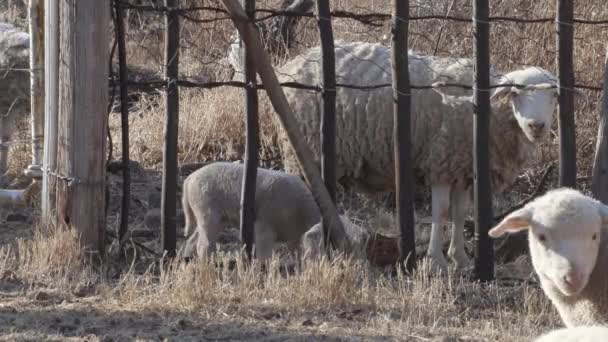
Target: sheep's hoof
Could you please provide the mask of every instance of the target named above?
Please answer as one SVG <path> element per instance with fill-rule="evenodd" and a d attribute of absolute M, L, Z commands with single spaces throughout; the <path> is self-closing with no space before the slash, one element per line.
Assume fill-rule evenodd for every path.
<path fill-rule="evenodd" d="M 10 180 L 8 176 L 9 175 L 1 175 L 0 178 L 0 188 L 5 188 L 9 186 L 10 184 Z"/>
<path fill-rule="evenodd" d="M 445 257 L 441 254 L 427 254 L 427 257 L 429 265 L 429 270 L 431 274 L 436 275 L 448 275 L 448 263 Z"/>
<path fill-rule="evenodd" d="M 460 250 L 452 249 L 450 248 L 448 251 L 448 255 L 453 262 L 456 269 L 460 270 L 464 269 L 469 266 L 470 262 L 471 262 L 469 257 L 464 250 Z"/>

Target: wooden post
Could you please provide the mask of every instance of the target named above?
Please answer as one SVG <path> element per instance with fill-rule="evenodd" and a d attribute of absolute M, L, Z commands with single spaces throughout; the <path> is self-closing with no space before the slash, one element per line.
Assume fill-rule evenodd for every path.
<path fill-rule="evenodd" d="M 593 196 L 605 204 L 608 204 L 608 46 L 607 48 L 604 69 L 602 103 L 599 115 L 599 123 L 592 175 L 592 188 Z"/>
<path fill-rule="evenodd" d="M 241 240 L 245 245 L 245 249 L 248 260 L 252 260 L 252 249 L 254 241 L 254 225 L 256 216 L 255 209 L 255 198 L 258 162 L 258 153 L 259 135 L 258 122 L 258 98 L 256 86 L 256 76 L 255 65 L 250 55 L 250 51 L 246 49 L 240 49 L 244 52 L 243 60 L 245 63 L 244 73 L 247 86 L 245 90 L 246 104 L 246 145 L 244 161 L 244 169 L 242 185 L 240 220 L 240 230 Z M 244 0 L 244 6 L 250 20 L 255 20 L 255 0 Z"/>
<path fill-rule="evenodd" d="M 474 167 L 475 179 L 474 183 L 475 231 L 475 262 L 474 275 L 476 279 L 483 281 L 492 280 L 494 276 L 493 245 L 488 233 L 493 223 L 491 188 L 489 161 L 489 133 L 491 113 L 490 98 L 490 64 L 489 41 L 489 7 L 488 0 L 474 0 L 475 47 L 476 60 L 475 69 L 475 88 L 474 149 Z"/>
<path fill-rule="evenodd" d="M 321 43 L 322 65 L 323 80 L 322 87 L 322 97 L 323 101 L 321 115 L 320 139 L 321 137 L 321 171 L 324 182 L 331 199 L 335 202 L 336 198 L 336 148 L 335 144 L 336 136 L 336 85 L 335 52 L 334 41 L 329 0 L 317 0 L 318 22 Z M 324 245 L 328 252 L 330 247 L 329 240 L 328 222 L 323 222 Z"/>
<path fill-rule="evenodd" d="M 411 93 L 409 72 L 408 43 L 408 33 L 409 1 L 393 0 L 392 68 L 394 113 L 393 140 L 394 147 L 396 194 L 397 224 L 401 235 L 399 240 L 400 262 L 405 262 L 405 268 L 408 272 L 414 270 L 416 265 L 414 203 L 414 187 L 411 150 Z"/>
<path fill-rule="evenodd" d="M 44 36 L 45 46 L 44 61 L 45 83 L 45 102 L 44 139 L 43 182 L 42 186 L 41 201 L 42 221 L 44 225 L 52 222 L 53 211 L 55 207 L 55 178 L 50 175 L 48 171 L 55 171 L 57 159 L 57 131 L 58 109 L 58 99 L 59 61 L 58 57 L 59 49 L 59 0 L 45 0 L 45 32 Z"/>
<path fill-rule="evenodd" d="M 173 11 L 177 6 L 177 0 L 165 0 L 165 5 L 170 11 L 166 13 L 165 58 L 165 76 L 167 84 L 166 97 L 166 106 L 164 136 L 162 189 L 161 206 L 161 240 L 163 251 L 170 257 L 174 257 L 176 252 L 176 221 L 177 183 L 178 173 L 177 148 L 179 113 L 179 89 L 177 83 L 179 59 L 179 17 L 177 12 Z"/>
<path fill-rule="evenodd" d="M 313 153 L 306 143 L 299 130 L 298 123 L 295 119 L 288 102 L 272 67 L 269 56 L 264 50 L 258 33 L 237 0 L 222 0 L 243 40 L 247 49 L 251 51 L 251 56 L 274 109 L 278 116 L 281 126 L 285 130 L 294 150 L 305 177 L 311 189 L 312 194 L 320 208 L 323 219 L 331 223 L 330 230 L 330 242 L 342 250 L 351 250 L 350 242 L 345 241 L 338 242 L 337 236 L 344 236 L 345 232 L 339 219 L 336 208 L 323 182 L 319 171 L 313 161 Z"/>
<path fill-rule="evenodd" d="M 560 136 L 559 144 L 560 148 L 559 179 L 560 186 L 576 188 L 576 150 L 573 89 L 575 84 L 573 57 L 573 34 L 574 30 L 573 19 L 573 0 L 557 0 L 557 38 L 558 52 L 557 56 L 559 87 L 559 107 L 558 112 Z"/>
<path fill-rule="evenodd" d="M 29 22 L 30 44 L 31 111 L 32 149 L 32 161 L 25 172 L 29 176 L 36 179 L 42 178 L 43 140 L 44 134 L 44 106 L 45 102 L 44 89 L 45 84 L 44 77 L 44 49 L 45 45 L 44 32 L 44 0 L 30 0 L 29 5 Z"/>
<path fill-rule="evenodd" d="M 110 7 L 107 3 L 94 0 L 60 0 L 60 17 L 61 21 L 60 40 L 59 92 L 58 155 L 57 209 L 58 225 L 67 225 L 77 230 L 84 248 L 95 254 L 103 256 L 106 221 L 103 203 L 105 199 L 106 144 L 108 88 L 109 67 L 108 69 Z"/>
<path fill-rule="evenodd" d="M 128 230 L 128 226 L 130 203 L 130 188 L 131 178 L 130 170 L 129 137 L 129 113 L 128 108 L 129 104 L 128 89 L 128 77 L 125 41 L 124 11 L 119 2 L 115 0 L 114 5 L 116 22 L 115 22 L 117 38 L 119 66 L 120 86 L 121 120 L 122 156 L 123 193 L 121 203 L 120 225 L 118 235 L 119 242 L 122 247 L 124 238 Z"/>

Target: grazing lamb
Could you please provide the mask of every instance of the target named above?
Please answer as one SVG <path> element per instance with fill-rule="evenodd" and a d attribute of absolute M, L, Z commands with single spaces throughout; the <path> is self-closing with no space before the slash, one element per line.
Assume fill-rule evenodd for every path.
<path fill-rule="evenodd" d="M 29 112 L 30 101 L 29 44 L 29 34 L 21 31 L 11 24 L 4 23 L 0 23 L 0 186 L 7 183 L 6 175 L 8 168 L 8 157 L 9 143 L 17 122 L 18 121 L 26 118 Z"/>
<path fill-rule="evenodd" d="M 200 256 L 214 252 L 220 232 L 228 226 L 237 226 L 239 222 L 239 214 L 241 195 L 241 188 L 244 165 L 230 162 L 216 162 L 207 165 L 192 173 L 185 179 L 182 190 L 182 201 L 185 218 L 184 235 L 189 238 L 181 255 L 188 257 L 195 253 Z M 254 228 L 256 252 L 257 258 L 262 262 L 271 256 L 276 243 L 286 242 L 291 250 L 299 254 L 302 235 L 321 220 L 321 214 L 311 192 L 303 180 L 296 176 L 278 171 L 258 168 L 257 174 L 255 207 L 256 217 Z"/>
<path fill-rule="evenodd" d="M 528 230 L 529 244 L 531 260 L 544 291 L 558 311 L 565 325 L 570 327 L 608 323 L 608 275 L 606 271 L 608 264 L 608 224 L 608 206 L 573 189 L 561 188 L 550 191 L 504 218 L 500 223 L 489 231 L 490 237 L 498 237 L 504 234 Z"/>
<path fill-rule="evenodd" d="M 464 248 L 464 221 L 470 198 L 468 190 L 473 182 L 472 152 L 473 114 L 469 105 L 461 106 L 458 101 L 446 104 L 435 91 L 427 90 L 412 90 L 412 154 L 414 171 L 418 180 L 432 189 L 432 226 L 431 239 L 427 253 L 435 270 L 446 270 L 447 262 L 442 251 L 441 227 L 450 213 L 453 224 L 451 244 L 448 253 L 459 268 L 470 263 Z M 337 178 L 342 185 L 355 188 L 363 192 L 380 192 L 394 190 L 393 112 L 393 93 L 391 87 L 369 90 L 362 90 L 339 87 L 337 91 L 336 107 L 337 135 L 336 139 L 337 159 Z M 556 78 L 547 71 L 537 67 L 530 67 L 501 76 L 496 70 L 491 70 L 493 84 L 519 84 L 528 85 L 545 84 L 545 89 L 536 90 L 502 86 L 492 93 L 492 151 L 491 166 L 493 190 L 500 191 L 515 180 L 536 145 L 549 132 L 557 102 L 557 90 L 547 87 L 556 83 Z M 355 42 L 349 43 L 337 42 L 335 52 L 338 83 L 356 85 L 391 84 L 391 50 L 379 44 Z M 437 81 L 472 84 L 474 75 L 473 63 L 471 59 L 425 56 L 409 52 L 411 83 L 415 85 L 429 85 Z M 309 146 L 319 155 L 321 94 L 307 90 L 286 88 L 285 93 Z M 294 81 L 310 85 L 321 84 L 320 49 L 315 47 L 286 63 L 277 71 L 281 82 Z M 299 165 L 284 132 L 280 132 L 280 137 L 286 172 L 300 173 Z M 450 86 L 443 91 L 448 95 L 463 96 L 471 92 Z"/>
<path fill-rule="evenodd" d="M 349 239 L 349 243 L 351 244 L 353 253 L 356 258 L 362 259 L 366 259 L 366 244 L 369 238 L 369 234 L 366 229 L 359 226 L 353 223 L 345 216 L 340 216 L 341 220 L 345 230 L 346 236 L 340 236 L 341 239 Z M 317 259 L 323 255 L 324 247 L 323 231 L 321 223 L 317 223 L 305 233 L 302 239 L 303 253 L 305 259 Z"/>
<path fill-rule="evenodd" d="M 604 342 L 608 341 L 608 327 L 598 326 L 579 326 L 581 327 L 557 329 L 537 338 L 532 342 Z"/>

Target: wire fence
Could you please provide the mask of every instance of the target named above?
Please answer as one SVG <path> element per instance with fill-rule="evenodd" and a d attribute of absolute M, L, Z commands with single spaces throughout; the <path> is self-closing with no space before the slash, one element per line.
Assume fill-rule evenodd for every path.
<path fill-rule="evenodd" d="M 318 84 L 306 84 L 295 81 L 298 75 L 286 75 L 277 70 L 282 79 L 293 77 L 294 81 L 281 82 L 283 87 L 323 93 L 324 113 L 329 113 L 329 121 L 323 120 L 327 129 L 322 137 L 328 139 L 328 132 L 334 132 L 329 140 L 323 140 L 326 147 L 322 164 L 328 188 L 333 189 L 335 181 L 335 150 L 335 121 L 335 89 L 351 89 L 368 92 L 392 87 L 400 101 L 409 100 L 412 90 L 451 87 L 474 91 L 476 103 L 489 102 L 489 93 L 500 87 L 530 88 L 530 85 L 507 82 L 498 84 L 505 76 L 488 63 L 498 50 L 501 69 L 508 70 L 516 65 L 553 64 L 552 57 L 558 57 L 560 78 L 547 74 L 548 85 L 542 89 L 557 88 L 560 94 L 560 136 L 575 136 L 573 90 L 579 89 L 591 92 L 601 92 L 602 85 L 591 82 L 575 83 L 574 71 L 582 62 L 573 60 L 572 53 L 578 51 L 576 45 L 596 51 L 599 39 L 572 38 L 576 27 L 598 33 L 608 29 L 608 19 L 575 17 L 572 1 L 558 0 L 558 7 L 533 10 L 531 5 L 521 10 L 522 16 L 510 16 L 501 14 L 515 7 L 500 3 L 492 6 L 497 15 L 488 15 L 487 0 L 476 0 L 473 10 L 462 1 L 444 1 L 440 4 L 422 0 L 411 0 L 405 16 L 377 10 L 373 7 L 391 8 L 385 3 L 377 6 L 364 1 L 334 5 L 332 10 L 325 1 L 319 0 L 316 11 L 314 1 L 284 1 L 276 8 L 256 6 L 252 0 L 247 3 L 251 19 L 261 33 L 262 41 L 278 63 L 292 58 L 292 51 L 300 51 L 321 41 L 323 52 L 323 75 L 331 74 Z M 230 13 L 217 1 L 189 1 L 141 2 L 114 0 L 118 15 L 125 15 L 125 25 L 140 28 L 126 30 L 126 38 L 117 35 L 116 40 L 127 39 L 119 43 L 130 49 L 138 48 L 143 54 L 131 53 L 129 58 L 143 58 L 165 72 L 165 77 L 148 77 L 144 80 L 112 79 L 109 84 L 134 91 L 163 91 L 167 92 L 166 133 L 170 138 L 165 141 L 163 192 L 163 249 L 171 255 L 175 255 L 176 209 L 170 202 L 175 196 L 177 164 L 177 127 L 179 108 L 179 88 L 206 89 L 233 87 L 247 89 L 247 127 L 256 131 L 257 103 L 250 102 L 264 86 L 249 74 L 245 80 L 239 79 L 237 70 L 243 49 L 234 33 Z M 341 75 L 332 76 L 329 66 L 335 64 L 328 49 L 341 49 L 341 41 L 359 36 L 371 40 L 363 30 L 368 29 L 377 37 L 387 34 L 387 27 L 396 28 L 399 24 L 409 28 L 409 47 L 423 47 L 428 54 L 446 55 L 452 47 L 462 55 L 473 56 L 471 41 L 475 43 L 476 60 L 455 58 L 453 62 L 471 68 L 477 63 L 477 76 L 483 69 L 487 74 L 487 84 L 442 81 L 431 84 L 402 83 L 402 89 L 395 86 L 395 82 L 376 84 L 351 84 L 340 82 Z M 482 182 L 476 185 L 476 206 L 477 274 L 480 279 L 491 279 L 493 259 L 487 231 L 492 223 L 490 180 L 482 178 Z M 563 184 L 570 184 L 576 173 L 576 142 L 572 139 L 562 145 L 560 174 L 568 174 L 561 179 Z M 414 255 L 413 220 L 399 220 L 403 239 L 410 241 L 402 244 L 402 260 Z M 250 158 L 257 149 L 257 133 L 247 131 L 247 169 L 257 167 L 258 161 Z M 476 173 L 488 174 L 488 152 L 477 149 Z M 251 212 L 252 188 L 248 188 L 243 221 L 254 220 L 255 215 Z M 398 207 L 398 217 L 408 217 L 413 211 L 413 200 L 405 199 L 408 203 Z M 487 144 L 487 120 L 476 134 L 476 143 Z M 435 36 L 431 39 L 425 30 L 414 26 L 422 22 L 433 22 Z M 556 37 L 554 29 L 567 33 L 556 39 L 557 51 L 545 45 L 549 37 Z M 241 231 L 241 235 L 248 247 L 252 244 L 253 234 Z M 321 33 L 315 33 L 310 23 L 300 21 L 313 19 L 318 23 Z M 587 68 L 583 78 L 596 82 L 592 68 Z M 378 72 L 391 74 L 393 66 L 377 66 Z M 197 49 L 205 52 L 204 57 L 182 52 Z M 415 53 L 405 55 L 405 60 L 424 60 Z M 217 76 L 232 67 L 235 71 L 235 76 Z M 201 77 L 191 70 L 198 67 L 209 73 Z M 410 116 L 409 105 L 400 107 L 400 113 Z M 538 29 L 538 35 L 527 34 L 528 25 Z M 250 230 L 253 222 L 242 222 L 241 230 Z M 165 41 L 164 50 L 149 42 Z M 512 47 L 505 46 L 506 36 L 512 37 Z M 499 38 L 501 46 L 496 50 L 493 40 Z M 440 78 L 442 71 L 427 67 Z M 532 17 L 529 13 L 545 13 L 540 17 Z M 159 24 L 161 17 L 167 18 L 165 26 Z M 479 53 L 488 55 L 485 61 L 479 59 Z M 490 111 L 486 105 L 477 111 Z M 522 57 L 524 62 L 516 62 L 515 57 Z M 459 33 L 462 41 L 453 41 Z M 322 24 L 334 22 L 333 28 Z M 397 169 L 396 174 L 403 174 L 404 169 Z M 554 24 L 555 28 L 546 28 L 547 24 Z M 333 39 L 333 31 L 341 40 Z M 568 70 L 572 77 L 563 77 Z M 442 14 L 428 13 L 441 10 Z M 586 64 L 593 64 L 594 57 Z M 455 25 L 452 33 L 449 25 Z M 478 35 L 484 31 L 485 38 Z M 479 112 L 476 118 L 484 117 Z"/>

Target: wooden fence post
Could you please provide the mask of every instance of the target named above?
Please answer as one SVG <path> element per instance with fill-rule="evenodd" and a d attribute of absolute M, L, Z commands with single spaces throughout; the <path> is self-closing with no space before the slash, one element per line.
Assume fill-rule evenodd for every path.
<path fill-rule="evenodd" d="M 475 69 L 475 91 L 474 95 L 475 101 L 474 136 L 474 167 L 475 179 L 474 183 L 475 231 L 475 260 L 474 275 L 476 279 L 483 281 L 492 280 L 494 276 L 493 245 L 488 233 L 493 223 L 492 206 L 489 154 L 489 133 L 491 113 L 490 98 L 490 71 L 489 34 L 489 7 L 488 0 L 474 0 L 475 49 L 476 58 Z"/>
<path fill-rule="evenodd" d="M 264 50 L 258 33 L 237 0 L 222 0 L 223 4 L 230 14 L 235 25 L 246 45 L 246 49 L 250 50 L 255 66 L 279 119 L 281 125 L 285 130 L 294 150 L 298 161 L 303 171 L 304 176 L 310 187 L 314 198 L 320 209 L 323 219 L 331 222 L 330 231 L 330 239 L 333 244 L 342 250 L 351 250 L 350 242 L 346 241 L 339 241 L 336 236 L 344 236 L 345 232 L 339 219 L 336 208 L 323 182 L 318 169 L 313 162 L 313 154 L 300 133 L 298 125 L 272 66 L 268 55 Z"/>
<path fill-rule="evenodd" d="M 95 0 L 60 0 L 60 29 L 59 105 L 58 155 L 57 210 L 59 225 L 68 225 L 77 230 L 84 248 L 95 254 L 103 256 L 104 248 L 106 223 L 104 203 L 105 197 L 107 108 L 109 67 L 107 62 L 109 57 L 109 37 L 110 7 L 108 3 Z"/>
<path fill-rule="evenodd" d="M 252 248 L 254 241 L 254 224 L 256 216 L 255 207 L 255 200 L 258 160 L 258 144 L 259 140 L 258 123 L 258 98 L 256 86 L 256 76 L 255 65 L 247 49 L 240 49 L 244 52 L 243 60 L 245 63 L 244 67 L 245 79 L 247 86 L 245 90 L 246 104 L 246 145 L 244 161 L 244 168 L 241 197 L 240 228 L 241 241 L 245 244 L 245 249 L 248 260 L 252 260 Z M 244 0 L 244 7 L 250 20 L 255 20 L 255 0 Z"/>
<path fill-rule="evenodd" d="M 414 187 L 411 150 L 411 93 L 409 72 L 408 37 L 409 0 L 393 0 L 392 70 L 394 112 L 393 141 L 394 147 L 396 198 L 397 224 L 401 235 L 399 240 L 400 262 L 405 262 L 405 269 L 410 272 L 416 267 L 414 201 Z"/>
<path fill-rule="evenodd" d="M 44 36 L 44 0 L 30 0 L 29 5 L 30 58 L 31 100 L 31 120 L 32 142 L 32 161 L 25 172 L 28 176 L 38 179 L 42 178 L 43 141 L 45 124 L 44 115 L 45 96 L 44 65 L 45 61 L 44 54 L 45 41 Z"/>
<path fill-rule="evenodd" d="M 177 180 L 178 176 L 177 157 L 178 126 L 179 118 L 179 88 L 177 82 L 178 78 L 179 56 L 179 14 L 174 10 L 177 6 L 177 0 L 165 0 L 165 5 L 168 10 L 165 17 L 166 26 L 165 45 L 165 57 L 166 99 L 166 106 L 164 136 L 162 189 L 161 206 L 161 239 L 163 251 L 170 257 L 174 257 L 176 252 L 176 224 Z"/>
<path fill-rule="evenodd" d="M 124 12 L 119 1 L 114 0 L 115 18 L 115 27 L 117 35 L 118 54 L 119 64 L 120 92 L 121 114 L 122 161 L 123 191 L 121 202 L 120 225 L 119 224 L 118 238 L 119 244 L 122 246 L 124 238 L 128 230 L 128 226 L 130 203 L 130 185 L 131 181 L 129 143 L 129 112 L 128 107 L 129 103 L 128 92 L 128 74 L 126 56 L 125 37 Z"/>
<path fill-rule="evenodd" d="M 318 22 L 321 43 L 322 65 L 323 80 L 322 87 L 322 97 L 323 101 L 321 115 L 320 137 L 321 155 L 321 171 L 324 182 L 331 199 L 335 202 L 336 198 L 336 171 L 335 167 L 336 159 L 336 121 L 335 117 L 336 107 L 336 81 L 334 41 L 329 0 L 317 0 Z M 322 226 L 325 246 L 327 251 L 329 251 L 330 245 L 328 240 L 329 236 L 329 223 L 324 221 Z"/>
<path fill-rule="evenodd" d="M 45 0 L 45 32 L 44 36 L 45 46 L 44 62 L 45 82 L 45 97 L 44 101 L 45 105 L 44 111 L 45 115 L 44 126 L 44 143 L 43 178 L 41 201 L 42 220 L 43 224 L 48 224 L 52 221 L 53 211 L 55 207 L 55 178 L 50 175 L 48 171 L 55 171 L 57 159 L 57 139 L 58 97 L 59 61 L 58 57 L 59 51 L 59 0 Z"/>
<path fill-rule="evenodd" d="M 559 182 L 560 186 L 572 187 L 576 187 L 576 150 L 574 108 L 574 95 L 573 91 L 575 83 L 573 57 L 573 34 L 574 30 L 573 17 L 573 0 L 557 0 L 557 39 L 558 53 L 557 57 L 559 85 L 559 114 L 558 119 L 560 134 L 559 147 L 560 145 Z"/>
<path fill-rule="evenodd" d="M 592 188 L 593 196 L 605 204 L 608 204 L 608 46 L 607 46 L 604 69 L 602 100 L 599 116 L 599 125 L 598 129 L 596 147 L 593 166 L 592 181 Z"/>

